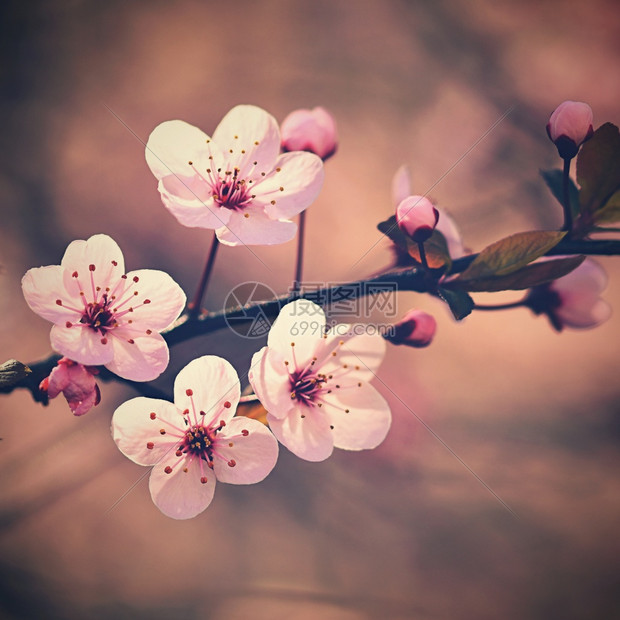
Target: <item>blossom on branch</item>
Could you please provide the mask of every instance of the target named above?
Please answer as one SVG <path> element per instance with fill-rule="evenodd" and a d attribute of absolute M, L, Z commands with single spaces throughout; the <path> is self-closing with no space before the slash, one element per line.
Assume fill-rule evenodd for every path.
<path fill-rule="evenodd" d="M 186 296 L 178 285 L 166 272 L 144 269 L 125 273 L 123 254 L 116 242 L 107 235 L 99 234 L 84 240 L 73 241 L 67 248 L 60 265 L 56 265 L 30 269 L 22 280 L 22 290 L 27 303 L 35 313 L 54 323 L 50 335 L 52 347 L 61 354 L 80 364 L 91 366 L 102 365 L 123 378 L 138 381 L 149 381 L 160 375 L 168 365 L 169 357 L 168 347 L 160 332 L 177 319 L 185 304 Z"/>
<path fill-rule="evenodd" d="M 62 392 L 75 416 L 80 416 L 86 413 L 94 406 L 98 405 L 101 397 L 99 388 L 94 377 L 98 373 L 97 369 L 79 364 L 65 357 L 59 360 L 48 377 L 41 382 L 39 389 L 46 392 L 51 400 Z"/>
<path fill-rule="evenodd" d="M 427 198 L 423 196 L 413 195 L 406 198 L 400 202 L 396 209 L 396 221 L 401 230 L 417 243 L 421 243 L 427 240 L 432 234 L 439 220 L 439 212 Z"/>
<path fill-rule="evenodd" d="M 568 274 L 549 283 L 538 286 L 530 290 L 523 304 L 537 314 L 546 314 L 554 328 L 559 332 L 565 327 L 580 329 L 596 327 L 606 321 L 611 316 L 611 307 L 607 302 L 600 298 L 600 294 L 607 286 L 607 275 L 603 268 L 592 259 L 586 258 L 578 267 Z"/>
<path fill-rule="evenodd" d="M 593 113 L 591 107 L 587 104 L 582 102 L 564 101 L 552 113 L 546 128 L 549 137 L 557 147 L 560 156 L 564 159 L 571 159 L 577 155 L 580 146 L 593 135 Z"/>
<path fill-rule="evenodd" d="M 390 428 L 391 416 L 388 404 L 370 382 L 385 353 L 385 341 L 377 334 L 361 334 L 351 325 L 336 325 L 325 332 L 325 315 L 320 307 L 304 298 L 285 305 L 269 332 L 267 345 L 253 356 L 249 378 L 256 394 L 268 412 L 267 421 L 278 440 L 299 457 L 311 461 L 322 461 L 331 455 L 334 447 L 350 450 L 373 449 L 382 442 Z"/>
<path fill-rule="evenodd" d="M 454 259 L 462 257 L 468 253 L 464 247 L 460 233 L 453 218 L 442 209 L 441 216 L 437 221 L 435 229 L 442 233 L 446 241 L 450 256 Z M 395 207 L 412 194 L 412 186 L 410 173 L 408 167 L 403 164 L 396 172 L 392 181 L 392 201 Z"/>
<path fill-rule="evenodd" d="M 436 321 L 433 316 L 421 310 L 413 309 L 404 315 L 404 316 L 399 322 L 392 326 L 393 331 L 384 334 L 384 338 L 392 344 L 411 346 L 417 348 L 422 348 L 428 346 L 432 341 L 436 331 Z"/>
<path fill-rule="evenodd" d="M 235 415 L 240 396 L 239 380 L 233 367 L 225 360 L 216 356 L 204 356 L 194 360 L 181 370 L 174 383 L 174 403 L 157 399 L 138 397 L 126 402 L 116 409 L 112 419 L 112 432 L 114 440 L 123 454 L 139 465 L 153 466 L 149 480 L 150 493 L 155 504 L 167 516 L 178 519 L 192 518 L 201 512 L 211 503 L 217 481 L 235 484 L 251 484 L 263 480 L 275 466 L 278 454 L 277 441 L 267 427 L 255 420 Z"/>
<path fill-rule="evenodd" d="M 324 174 L 322 160 L 312 153 L 302 152 L 280 153 L 280 132 L 276 120 L 260 107 L 240 105 L 229 111 L 210 137 L 199 129 L 180 120 L 167 121 L 161 124 L 151 133 L 145 151 L 147 164 L 159 182 L 158 187 L 164 205 L 184 226 L 214 229 L 219 240 L 226 245 L 266 245 L 283 243 L 293 238 L 298 226 L 289 219 L 308 207 L 317 196 L 322 186 Z"/>
<path fill-rule="evenodd" d="M 329 112 L 320 106 L 312 109 L 299 109 L 292 112 L 285 118 L 281 125 L 281 136 L 282 148 L 285 152 L 294 151 L 306 151 L 317 154 L 324 162 L 336 152 L 338 141 L 337 130 L 335 120 Z"/>

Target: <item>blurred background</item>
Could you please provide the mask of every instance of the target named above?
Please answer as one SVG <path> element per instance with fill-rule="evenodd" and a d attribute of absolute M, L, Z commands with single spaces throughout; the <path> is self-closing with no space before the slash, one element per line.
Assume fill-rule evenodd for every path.
<path fill-rule="evenodd" d="M 73 418 L 62 396 L 43 409 L 24 391 L 0 399 L 0 618 L 275 620 L 613 618 L 619 609 L 620 425 L 619 397 L 620 258 L 600 258 L 611 279 L 604 297 L 617 309 L 609 322 L 592 331 L 555 333 L 545 319 L 523 310 L 474 314 L 458 325 L 439 301 L 406 292 L 397 298 L 399 316 L 415 305 L 435 314 L 439 325 L 435 342 L 425 351 L 390 347 L 376 386 L 392 404 L 393 429 L 378 450 L 361 453 L 337 452 L 326 463 L 304 463 L 282 448 L 277 468 L 263 483 L 246 487 L 219 484 L 212 505 L 196 519 L 181 523 L 164 517 L 151 502 L 144 470 L 121 455 L 109 435 L 109 421 L 116 406 L 137 394 L 123 385 L 103 384 L 103 402 L 83 418 Z M 324 189 L 307 213 L 306 280 L 338 283 L 367 275 L 390 265 L 391 255 L 375 224 L 391 215 L 390 180 L 401 163 L 411 166 L 415 193 L 427 193 L 455 218 L 472 252 L 511 232 L 560 226 L 563 216 L 539 177 L 538 169 L 561 166 L 543 128 L 554 108 L 566 98 L 589 102 L 598 126 L 607 120 L 620 125 L 620 11 L 615 1 L 341 0 L 133 1 L 51 0 L 1 3 L 0 298 L 0 358 L 31 362 L 49 355 L 49 324 L 27 309 L 19 281 L 29 267 L 58 263 L 68 243 L 103 231 L 122 247 L 128 270 L 146 267 L 167 270 L 191 296 L 209 246 L 211 232 L 181 227 L 162 205 L 141 144 L 162 120 L 183 119 L 211 133 L 224 114 L 239 102 L 260 105 L 281 121 L 294 108 L 322 105 L 334 114 L 340 131 L 340 149 L 327 164 Z M 217 311 L 234 285 L 255 279 L 284 293 L 293 277 L 295 242 L 273 247 L 221 248 L 205 305 Z M 168 390 L 178 369 L 194 357 L 208 353 L 226 356 L 243 376 L 253 352 L 263 345 L 224 331 L 173 349 L 171 367 L 158 384 Z M 513 109 L 453 170 L 443 176 L 508 109 Z M 519 516 L 518 520 L 470 473 L 453 452 Z M 495 298 L 506 302 L 520 296 L 509 292 Z"/>

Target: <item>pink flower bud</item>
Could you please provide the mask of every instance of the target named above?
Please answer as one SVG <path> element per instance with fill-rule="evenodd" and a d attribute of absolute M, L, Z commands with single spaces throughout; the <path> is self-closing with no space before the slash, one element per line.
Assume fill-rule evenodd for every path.
<path fill-rule="evenodd" d="M 406 313 L 405 315 L 399 322 L 392 326 L 392 331 L 383 337 L 393 344 L 399 345 L 402 344 L 418 348 L 422 348 L 427 346 L 432 342 L 436 329 L 436 322 L 433 316 L 421 310 L 413 309 Z"/>
<path fill-rule="evenodd" d="M 83 415 L 100 402 L 100 392 L 94 376 L 98 372 L 94 368 L 82 365 L 64 357 L 58 361 L 57 365 L 52 371 L 41 383 L 39 387 L 42 391 L 47 391 L 49 398 L 55 398 L 62 392 L 66 399 L 72 412 L 77 416 Z"/>
<path fill-rule="evenodd" d="M 546 127 L 547 133 L 556 146 L 560 155 L 564 159 L 572 159 L 577 153 L 581 145 L 593 135 L 593 113 L 591 107 L 586 103 L 570 101 L 565 101 L 558 106 L 552 114 Z"/>
<path fill-rule="evenodd" d="M 336 152 L 338 139 L 335 121 L 329 112 L 320 106 L 311 110 L 301 109 L 291 112 L 284 120 L 281 125 L 281 145 L 283 151 L 306 151 L 317 154 L 324 162 Z"/>
<path fill-rule="evenodd" d="M 437 224 L 439 217 L 439 212 L 428 199 L 422 196 L 408 196 L 397 205 L 396 212 L 396 218 L 398 225 L 402 231 L 418 243 L 426 241 L 431 235 Z"/>
<path fill-rule="evenodd" d="M 608 319 L 611 314 L 611 308 L 607 302 L 600 298 L 600 293 L 605 289 L 607 282 L 606 273 L 600 265 L 588 257 L 581 265 L 568 274 L 548 284 L 541 285 L 532 289 L 524 303 L 537 314 L 546 314 L 554 328 L 559 332 L 565 327 L 581 329 L 596 327 Z"/>

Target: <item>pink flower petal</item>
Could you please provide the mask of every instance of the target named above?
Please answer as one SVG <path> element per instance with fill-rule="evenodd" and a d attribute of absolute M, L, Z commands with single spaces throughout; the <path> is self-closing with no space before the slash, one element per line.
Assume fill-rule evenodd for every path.
<path fill-rule="evenodd" d="M 134 310 L 132 320 L 136 323 L 144 324 L 145 328 L 158 331 L 165 329 L 177 318 L 184 308 L 186 301 L 185 294 L 178 284 L 166 273 L 158 270 L 142 269 L 127 273 L 127 280 L 135 283 L 134 291 L 139 293 L 135 298 L 133 306 Z M 149 303 L 144 303 L 146 299 Z M 135 278 L 139 279 L 135 282 Z"/>
<path fill-rule="evenodd" d="M 108 348 L 112 342 L 113 358 L 105 364 L 109 370 L 126 379 L 136 381 L 149 381 L 158 377 L 167 367 L 169 360 L 169 353 L 167 345 L 163 337 L 158 333 L 154 333 L 148 336 L 135 336 L 132 332 L 130 338 L 124 338 L 128 335 L 123 328 L 118 328 L 108 334 Z"/>
<path fill-rule="evenodd" d="M 240 384 L 236 371 L 228 361 L 216 356 L 204 356 L 192 361 L 179 372 L 174 384 L 174 402 L 180 410 L 188 409 L 191 413 L 196 412 L 198 419 L 201 411 L 205 411 L 204 422 L 223 420 L 227 422 L 234 416 L 240 397 Z"/>
<path fill-rule="evenodd" d="M 202 180 L 197 177 L 193 179 L 177 178 L 172 175 L 161 180 L 158 185 L 162 200 L 165 206 L 180 223 L 188 227 L 217 228 L 227 224 L 231 211 L 217 205 L 211 195 L 212 190 Z M 195 196 L 190 190 L 195 191 Z"/>
<path fill-rule="evenodd" d="M 402 165 L 396 172 L 392 181 L 392 203 L 396 206 L 406 198 L 412 194 L 411 186 L 411 177 L 409 169 L 406 165 Z"/>
<path fill-rule="evenodd" d="M 213 134 L 213 140 L 222 151 L 227 154 L 232 168 L 239 167 L 239 177 L 244 178 L 250 176 L 254 179 L 261 179 L 261 172 L 270 172 L 274 166 L 280 149 L 280 135 L 277 121 L 268 113 L 260 108 L 250 105 L 238 105 L 230 110 L 224 117 Z"/>
<path fill-rule="evenodd" d="M 150 135 L 146 146 L 145 153 L 147 164 L 158 180 L 173 174 L 183 177 L 190 177 L 194 175 L 194 168 L 189 164 L 190 160 L 196 166 L 205 167 L 201 165 L 206 163 L 206 151 L 205 146 L 209 137 L 199 129 L 183 121 L 174 120 L 162 123 L 156 127 Z"/>
<path fill-rule="evenodd" d="M 316 462 L 324 460 L 330 456 L 333 451 L 333 437 L 328 418 L 317 408 L 302 406 L 297 407 L 281 420 L 269 414 L 267 418 L 270 427 L 276 438 L 294 454 L 303 459 Z"/>
<path fill-rule="evenodd" d="M 324 179 L 324 169 L 322 161 L 319 157 L 311 153 L 303 152 L 292 152 L 281 155 L 276 163 L 276 168 L 262 181 L 254 186 L 253 190 L 256 195 L 255 203 L 264 206 L 266 213 L 273 219 L 289 218 L 301 212 L 315 200 L 321 190 Z"/>
<path fill-rule="evenodd" d="M 376 333 L 356 335 L 347 339 L 346 334 L 352 333 L 349 325 L 340 324 L 331 328 L 328 333 L 328 337 L 325 341 L 326 346 L 335 341 L 343 341 L 342 345 L 336 349 L 337 355 L 324 365 L 325 372 L 334 372 L 345 365 L 355 369 L 356 377 L 365 380 L 371 380 L 380 366 L 385 355 L 386 344 L 383 338 Z"/>
<path fill-rule="evenodd" d="M 78 279 L 84 288 L 90 289 L 92 275 L 95 284 L 104 289 L 112 279 L 117 280 L 125 271 L 123 255 L 117 243 L 107 235 L 98 234 L 92 236 L 87 240 L 76 240 L 69 244 L 61 261 L 61 266 L 67 271 L 65 282 L 69 289 L 67 277 L 74 272 L 78 273 Z M 96 267 L 94 271 L 89 270 L 90 264 Z M 79 292 L 78 288 L 73 289 Z"/>
<path fill-rule="evenodd" d="M 99 333 L 89 328 L 76 325 L 69 327 L 65 325 L 54 325 L 51 330 L 50 338 L 53 349 L 65 356 L 79 363 L 86 365 L 105 365 L 110 363 L 114 355 L 114 351 L 109 337 L 105 338 Z M 102 339 L 106 341 L 104 345 Z"/>
<path fill-rule="evenodd" d="M 333 436 L 334 446 L 341 449 L 354 450 L 371 449 L 377 446 L 384 440 L 391 425 L 391 415 L 389 405 L 374 387 L 363 381 L 361 386 L 354 386 L 335 391 L 324 397 L 325 403 L 323 407 L 330 420 L 333 427 Z"/>
<path fill-rule="evenodd" d="M 167 516 L 176 519 L 186 519 L 193 518 L 207 508 L 213 498 L 216 481 L 215 477 L 206 466 L 202 472 L 198 460 L 185 464 L 173 455 L 171 459 L 166 459 L 154 466 L 149 479 L 149 487 L 154 504 Z M 168 474 L 164 471 L 166 467 L 173 467 L 172 472 Z M 207 483 L 200 482 L 203 476 L 207 478 Z M 187 472 L 183 471 L 186 466 Z"/>
<path fill-rule="evenodd" d="M 66 293 L 63 278 L 64 270 L 61 266 L 55 265 L 30 269 L 24 276 L 22 280 L 22 290 L 26 301 L 31 309 L 38 315 L 51 322 L 64 324 L 67 320 L 72 321 L 79 317 L 78 313 L 62 305 L 57 305 L 56 300 L 60 300 L 63 304 L 67 303 L 73 308 L 71 297 Z"/>
<path fill-rule="evenodd" d="M 303 299 L 299 299 L 284 306 L 272 326 L 268 336 L 268 347 L 280 353 L 291 366 L 291 370 L 299 369 L 311 361 L 312 357 L 322 344 L 321 340 L 326 320 L 323 310 L 315 304 Z"/>
<path fill-rule="evenodd" d="M 292 240 L 297 230 L 297 225 L 289 221 L 282 221 L 271 219 L 258 209 L 246 208 L 241 212 L 235 211 L 230 213 L 230 218 L 227 225 L 216 230 L 219 241 L 229 246 L 246 245 L 270 245 L 283 243 Z"/>
<path fill-rule="evenodd" d="M 278 444 L 276 439 L 266 426 L 255 420 L 242 417 L 233 417 L 221 433 L 223 439 L 216 444 L 217 454 L 224 459 L 214 458 L 214 469 L 217 479 L 222 482 L 237 484 L 250 484 L 260 482 L 270 473 L 276 463 L 278 455 Z M 229 466 L 233 461 L 235 466 Z"/>
<path fill-rule="evenodd" d="M 275 417 L 280 418 L 285 416 L 295 403 L 291 398 L 291 391 L 289 383 L 281 377 L 287 372 L 283 356 L 276 351 L 264 347 L 252 357 L 248 378 L 262 405 Z"/>
<path fill-rule="evenodd" d="M 179 437 L 183 434 L 183 430 L 175 431 L 184 427 L 183 417 L 177 408 L 172 403 L 162 400 L 142 397 L 138 397 L 125 402 L 117 408 L 112 417 L 112 432 L 113 438 L 121 452 L 137 464 L 147 466 L 156 464 L 173 454 L 177 443 L 174 437 Z M 162 429 L 167 433 L 161 434 Z"/>

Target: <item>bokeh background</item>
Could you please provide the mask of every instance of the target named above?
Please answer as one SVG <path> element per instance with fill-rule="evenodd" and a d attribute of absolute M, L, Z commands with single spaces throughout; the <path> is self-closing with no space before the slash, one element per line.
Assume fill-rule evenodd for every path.
<path fill-rule="evenodd" d="M 136 392 L 116 384 L 103 384 L 103 402 L 84 418 L 74 418 L 61 397 L 43 409 L 22 392 L 0 398 L 0 614 L 1 618 L 275 620 L 614 618 L 619 609 L 620 427 L 619 397 L 620 258 L 600 258 L 611 278 L 605 296 L 617 312 L 597 330 L 558 333 L 525 310 L 474 315 L 457 325 L 438 301 L 406 292 L 397 298 L 399 315 L 416 305 L 434 313 L 440 325 L 433 345 L 425 350 L 390 348 L 376 385 L 393 406 L 393 428 L 383 445 L 369 453 L 338 452 L 325 463 L 304 463 L 282 448 L 277 468 L 262 484 L 245 487 L 219 485 L 212 506 L 187 523 L 167 519 L 151 504 L 144 470 L 119 454 L 108 432 L 112 411 Z M 544 130 L 550 112 L 565 98 L 590 102 L 597 122 L 620 122 L 620 13 L 616 1 L 530 0 L 334 0 L 124 1 L 50 0 L 1 4 L 0 297 L 0 357 L 34 361 L 49 354 L 48 324 L 30 311 L 21 296 L 20 279 L 29 267 L 58 263 L 68 242 L 104 231 L 120 243 L 129 268 L 164 268 L 191 294 L 210 243 L 210 232 L 181 227 L 162 206 L 141 144 L 158 123 L 178 117 L 211 132 L 228 109 L 241 102 L 263 106 L 281 121 L 291 109 L 324 105 L 336 116 L 340 132 L 340 152 L 329 162 L 323 192 L 308 212 L 306 279 L 312 282 L 338 282 L 364 276 L 390 265 L 391 251 L 374 226 L 391 214 L 390 184 L 393 173 L 404 162 L 412 168 L 415 192 L 427 193 L 456 219 L 472 251 L 515 231 L 560 226 L 561 212 L 539 178 L 538 169 L 560 166 Z M 273 247 L 240 248 L 221 248 L 206 304 L 219 310 L 229 290 L 241 281 L 258 280 L 283 293 L 292 279 L 295 242 Z M 224 355 L 244 375 L 252 353 L 262 345 L 222 332 L 173 350 L 171 368 L 158 384 L 168 390 L 178 369 L 198 354 Z M 446 171 L 513 105 L 509 115 L 444 178 Z M 474 477 L 453 452 L 519 516 L 518 520 Z"/>

